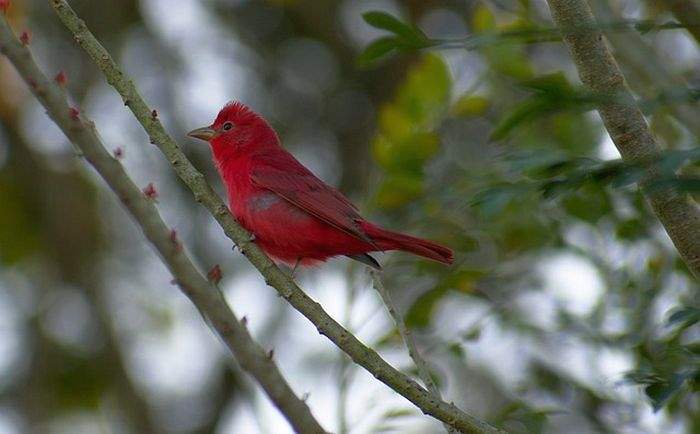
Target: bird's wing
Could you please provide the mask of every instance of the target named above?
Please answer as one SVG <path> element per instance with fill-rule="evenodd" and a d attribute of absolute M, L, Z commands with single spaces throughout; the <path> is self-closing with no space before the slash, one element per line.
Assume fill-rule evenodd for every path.
<path fill-rule="evenodd" d="M 285 152 L 278 155 L 267 155 L 255 157 L 251 177 L 254 184 L 262 188 L 272 191 L 299 208 L 344 232 L 356 237 L 373 245 L 375 244 L 362 230 L 358 224 L 362 219 L 354 205 L 337 190 L 326 184 L 302 165 L 290 154 Z"/>

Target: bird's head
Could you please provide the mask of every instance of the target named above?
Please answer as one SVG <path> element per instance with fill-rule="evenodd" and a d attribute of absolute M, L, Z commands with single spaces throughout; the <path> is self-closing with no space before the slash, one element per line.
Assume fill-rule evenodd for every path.
<path fill-rule="evenodd" d="M 232 102 L 223 107 L 211 125 L 190 131 L 188 136 L 209 142 L 217 159 L 227 158 L 238 154 L 255 151 L 270 146 L 279 146 L 279 141 L 276 134 L 269 124 L 258 114 L 240 102 Z"/>

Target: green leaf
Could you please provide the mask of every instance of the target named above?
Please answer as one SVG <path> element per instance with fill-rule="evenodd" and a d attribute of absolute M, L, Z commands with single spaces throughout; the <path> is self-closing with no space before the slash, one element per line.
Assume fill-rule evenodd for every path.
<path fill-rule="evenodd" d="M 551 102 L 538 97 L 532 97 L 518 104 L 504 115 L 498 122 L 490 135 L 490 140 L 500 140 L 506 137 L 509 133 L 522 124 L 533 119 L 535 119 L 552 110 L 553 107 Z"/>
<path fill-rule="evenodd" d="M 422 31 L 411 25 L 402 22 L 395 17 L 385 12 L 379 11 L 371 11 L 363 14 L 363 19 L 370 25 L 379 29 L 386 30 L 399 36 L 411 47 L 416 48 L 422 48 L 428 43 L 428 39 Z"/>
<path fill-rule="evenodd" d="M 486 5 L 482 4 L 478 4 L 472 14 L 472 26 L 475 33 L 483 33 L 487 32 L 492 31 L 496 28 L 496 22 L 495 17 L 492 11 Z"/>
<path fill-rule="evenodd" d="M 505 184 L 496 185 L 481 191 L 476 194 L 469 203 L 470 206 L 480 211 L 485 217 L 491 217 L 503 211 L 511 202 L 521 195 L 528 187 L 524 185 L 503 183 Z"/>
<path fill-rule="evenodd" d="M 426 54 L 421 61 L 409 70 L 406 80 L 398 90 L 395 103 L 416 125 L 417 129 L 432 129 L 438 120 L 442 119 L 446 113 L 449 102 L 452 82 L 448 67 L 440 56 L 433 54 Z"/>
<path fill-rule="evenodd" d="M 466 356 L 465 352 L 461 344 L 456 342 L 455 342 L 448 344 L 448 350 L 450 354 L 454 357 L 459 360 L 464 360 Z"/>
<path fill-rule="evenodd" d="M 454 116 L 465 117 L 475 117 L 484 115 L 490 106 L 490 102 L 487 98 L 480 96 L 467 95 L 459 98 L 455 104 L 452 107 L 451 111 Z"/>
<path fill-rule="evenodd" d="M 391 37 L 387 36 L 378 39 L 369 44 L 365 49 L 356 59 L 358 66 L 363 67 L 367 67 L 383 56 L 399 48 L 400 42 L 396 37 Z"/>
<path fill-rule="evenodd" d="M 670 188 L 680 193 L 695 193 L 700 192 L 700 178 L 696 177 L 684 177 L 680 176 L 678 177 L 666 178 L 655 180 L 649 183 L 648 187 L 649 191 L 654 192 Z"/>
<path fill-rule="evenodd" d="M 571 194 L 565 197 L 562 202 L 567 213 L 572 216 L 592 224 L 597 224 L 599 220 L 612 213 L 612 206 L 608 194 L 599 186 L 589 184 L 583 187 L 578 191 Z"/>
<path fill-rule="evenodd" d="M 658 161 L 658 167 L 663 172 L 675 172 L 687 162 L 694 163 L 700 160 L 700 148 L 695 148 L 693 149 L 665 151 Z"/>
<path fill-rule="evenodd" d="M 667 322 L 667 326 L 673 326 L 681 324 L 684 328 L 691 326 L 700 321 L 700 310 L 699 308 L 687 306 L 675 309 L 669 318 Z"/>
<path fill-rule="evenodd" d="M 477 325 L 470 328 L 463 332 L 460 336 L 463 341 L 478 341 L 481 336 L 481 329 L 482 328 Z"/>
<path fill-rule="evenodd" d="M 558 71 L 553 73 L 541 75 L 521 82 L 521 86 L 544 93 L 564 95 L 572 95 L 575 91 L 562 71 Z"/>
<path fill-rule="evenodd" d="M 397 208 L 409 202 L 422 194 L 423 190 L 422 178 L 401 174 L 390 174 L 381 185 L 374 199 L 376 203 L 380 208 L 387 209 L 392 209 Z"/>
<path fill-rule="evenodd" d="M 405 320 L 408 327 L 413 328 L 422 328 L 427 327 L 430 323 L 434 309 L 437 304 L 448 291 L 448 287 L 443 285 L 439 285 L 434 288 L 426 292 L 420 296 L 418 298 L 409 309 L 406 315 Z"/>
<path fill-rule="evenodd" d="M 623 221 L 617 225 L 616 230 L 616 236 L 621 239 L 632 241 L 642 239 L 647 233 L 646 228 L 642 221 L 636 218 L 634 218 Z"/>
<path fill-rule="evenodd" d="M 679 393 L 686 382 L 689 379 L 694 375 L 693 371 L 673 374 L 668 380 L 658 382 L 645 387 L 644 391 L 647 396 L 652 402 L 652 406 L 655 412 L 659 411 L 669 400 Z"/>

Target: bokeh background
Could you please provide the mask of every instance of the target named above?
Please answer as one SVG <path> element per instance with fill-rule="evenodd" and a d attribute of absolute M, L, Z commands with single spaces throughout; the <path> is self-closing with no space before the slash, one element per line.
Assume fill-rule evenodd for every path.
<path fill-rule="evenodd" d="M 619 169 L 619 156 L 587 99 L 581 96 L 576 73 L 563 43 L 498 38 L 468 51 L 460 38 L 496 31 L 552 26 L 547 5 L 543 0 L 103 0 L 70 2 L 128 73 L 196 165 L 223 195 L 207 146 L 184 137 L 186 131 L 210 123 L 221 106 L 232 98 L 245 102 L 272 122 L 287 148 L 318 175 L 351 197 L 366 215 L 388 227 L 435 239 L 457 250 L 455 266 L 445 267 L 399 253 L 380 255 L 386 284 L 414 332 L 447 400 L 517 433 L 700 433 L 700 403 L 694 391 L 698 376 L 698 288 L 634 185 L 634 171 Z M 286 433 L 292 430 L 256 385 L 240 371 L 186 298 L 170 282 L 171 277 L 110 192 L 49 119 L 4 58 L 0 60 L 0 434 L 183 433 Z M 153 182 L 159 192 L 158 207 L 203 270 L 220 263 L 224 276 L 221 284 L 235 312 L 246 317 L 255 337 L 273 352 L 284 374 L 327 429 L 339 433 L 441 433 L 442 427 L 352 363 L 268 287 L 174 175 L 171 168 L 43 0 L 14 0 L 9 16 L 15 29 L 31 31 L 31 48 L 48 75 L 66 72 L 68 96 L 94 121 L 107 146 L 123 150 L 123 164 L 140 186 Z M 662 146 L 677 155 L 698 145 L 700 111 L 693 88 L 700 83 L 700 51 L 693 29 L 612 28 L 609 43 Z M 359 266 L 341 258 L 298 274 L 302 286 L 342 323 L 397 367 L 413 373 L 413 368 L 365 271 Z M 435 49 L 407 52 L 359 65 L 356 56 L 383 33 L 363 21 L 362 12 L 380 9 L 420 27 L 430 37 L 450 40 Z M 645 20 L 661 23 L 691 20 L 696 0 L 589 0 L 600 21 Z M 681 169 L 695 174 L 698 165 L 691 161 Z"/>

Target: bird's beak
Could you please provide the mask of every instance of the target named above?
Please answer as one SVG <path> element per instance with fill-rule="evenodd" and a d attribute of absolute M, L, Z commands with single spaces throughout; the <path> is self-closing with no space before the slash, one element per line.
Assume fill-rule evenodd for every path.
<path fill-rule="evenodd" d="M 210 141 L 216 133 L 216 131 L 210 127 L 206 127 L 198 128 L 187 133 L 188 136 L 206 141 Z"/>

